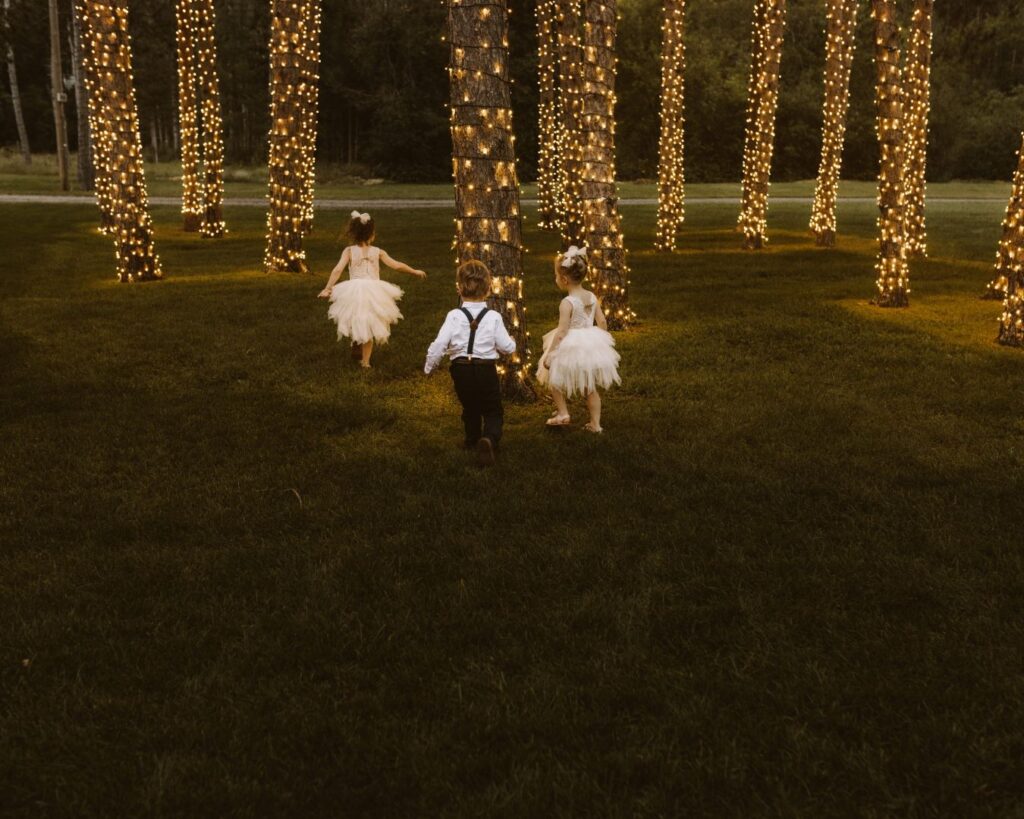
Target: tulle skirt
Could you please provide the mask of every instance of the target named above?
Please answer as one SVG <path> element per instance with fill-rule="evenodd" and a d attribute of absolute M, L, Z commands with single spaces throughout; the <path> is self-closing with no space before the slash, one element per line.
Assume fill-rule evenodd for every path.
<path fill-rule="evenodd" d="M 382 345 L 389 340 L 391 326 L 403 318 L 396 302 L 403 296 L 403 291 L 395 285 L 385 281 L 373 279 L 349 279 L 338 284 L 333 288 L 330 298 L 331 303 L 327 316 L 337 324 L 338 340 L 348 336 L 354 343 L 362 344 L 372 340 Z"/>
<path fill-rule="evenodd" d="M 608 332 L 597 327 L 570 329 L 550 360 L 550 368 L 538 366 L 538 381 L 557 389 L 568 397 L 579 394 L 585 396 L 597 389 L 605 389 L 622 382 L 618 373 L 619 354 L 615 349 L 614 339 Z M 544 355 L 549 350 L 556 330 L 552 330 L 543 337 Z"/>

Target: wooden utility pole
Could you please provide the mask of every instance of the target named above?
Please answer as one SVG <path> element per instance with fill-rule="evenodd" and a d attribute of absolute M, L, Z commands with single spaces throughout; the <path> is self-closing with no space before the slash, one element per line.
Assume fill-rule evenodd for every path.
<path fill-rule="evenodd" d="M 63 85 L 63 79 L 58 4 L 57 0 L 49 0 L 50 67 L 51 90 L 56 137 L 57 159 L 61 190 L 65 191 L 69 189 L 67 130 L 64 108 L 67 98 Z"/>

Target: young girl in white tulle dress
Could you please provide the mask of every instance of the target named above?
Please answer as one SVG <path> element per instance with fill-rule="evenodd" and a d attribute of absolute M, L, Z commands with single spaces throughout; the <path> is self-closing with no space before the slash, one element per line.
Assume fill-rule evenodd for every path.
<path fill-rule="evenodd" d="M 590 418 L 584 429 L 594 433 L 602 432 L 600 390 L 622 382 L 618 373 L 619 354 L 615 349 L 614 339 L 607 331 L 607 322 L 597 297 L 581 285 L 589 271 L 585 250 L 574 246 L 555 260 L 555 284 L 567 294 L 559 306 L 559 326 L 543 337 L 543 353 L 538 370 L 538 380 L 549 385 L 556 408 L 555 414 L 546 421 L 549 426 L 558 427 L 569 425 L 571 419 L 566 400 L 576 395 L 585 396 Z"/>
<path fill-rule="evenodd" d="M 403 317 L 396 303 L 403 297 L 403 291 L 392 283 L 380 280 L 379 267 L 381 261 L 390 268 L 424 279 L 427 274 L 391 258 L 386 252 L 372 244 L 375 238 L 375 226 L 370 214 L 353 211 L 347 231 L 352 244 L 345 248 L 326 285 L 317 297 L 330 299 L 328 317 L 337 324 L 338 340 L 348 337 L 359 352 L 362 368 L 369 368 L 374 343 L 383 344 L 388 342 L 392 326 Z M 347 266 L 349 270 L 349 279 L 338 284 L 338 280 Z"/>

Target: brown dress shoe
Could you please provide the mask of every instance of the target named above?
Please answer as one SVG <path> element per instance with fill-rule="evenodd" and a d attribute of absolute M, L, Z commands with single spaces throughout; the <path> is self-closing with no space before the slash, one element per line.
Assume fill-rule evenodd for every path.
<path fill-rule="evenodd" d="M 488 437 L 482 437 L 478 442 L 476 447 L 477 455 L 477 461 L 480 467 L 484 467 L 493 466 L 496 461 L 493 442 Z"/>

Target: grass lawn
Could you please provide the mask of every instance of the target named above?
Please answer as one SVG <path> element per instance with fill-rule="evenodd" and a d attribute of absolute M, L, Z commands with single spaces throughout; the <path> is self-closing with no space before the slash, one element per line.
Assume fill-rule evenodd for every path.
<path fill-rule="evenodd" d="M 135 286 L 115 284 L 110 243 L 93 232 L 94 207 L 0 206 L 7 230 L 0 265 L 0 813 L 29 816 L 914 816 L 1019 816 L 1024 795 L 1024 567 L 1018 505 L 1024 471 L 1024 353 L 993 344 L 999 305 L 977 299 L 989 277 L 1004 201 L 931 207 L 932 260 L 915 265 L 910 311 L 872 309 L 874 207 L 846 203 L 839 250 L 820 251 L 806 237 L 806 205 L 774 205 L 770 249 L 755 255 L 738 252 L 734 206 L 692 205 L 681 253 L 652 255 L 653 209 L 626 209 L 638 328 L 619 337 L 624 385 L 606 397 L 603 437 L 545 431 L 546 404 L 510 408 L 500 466 L 481 473 L 458 451 L 459 423 L 448 376 L 421 377 L 422 354 L 453 298 L 448 211 L 389 211 L 378 216 L 382 247 L 432 274 L 424 284 L 403 276 L 405 318 L 369 373 L 360 372 L 334 338 L 317 293 L 338 250 L 326 219 L 309 242 L 314 278 L 261 273 L 263 212 L 229 207 L 230 237 L 216 243 L 180 233 L 175 208 L 155 209 L 165 282 Z M 555 322 L 558 295 L 548 280 L 554 239 L 529 227 L 527 291 L 535 340 Z"/>

